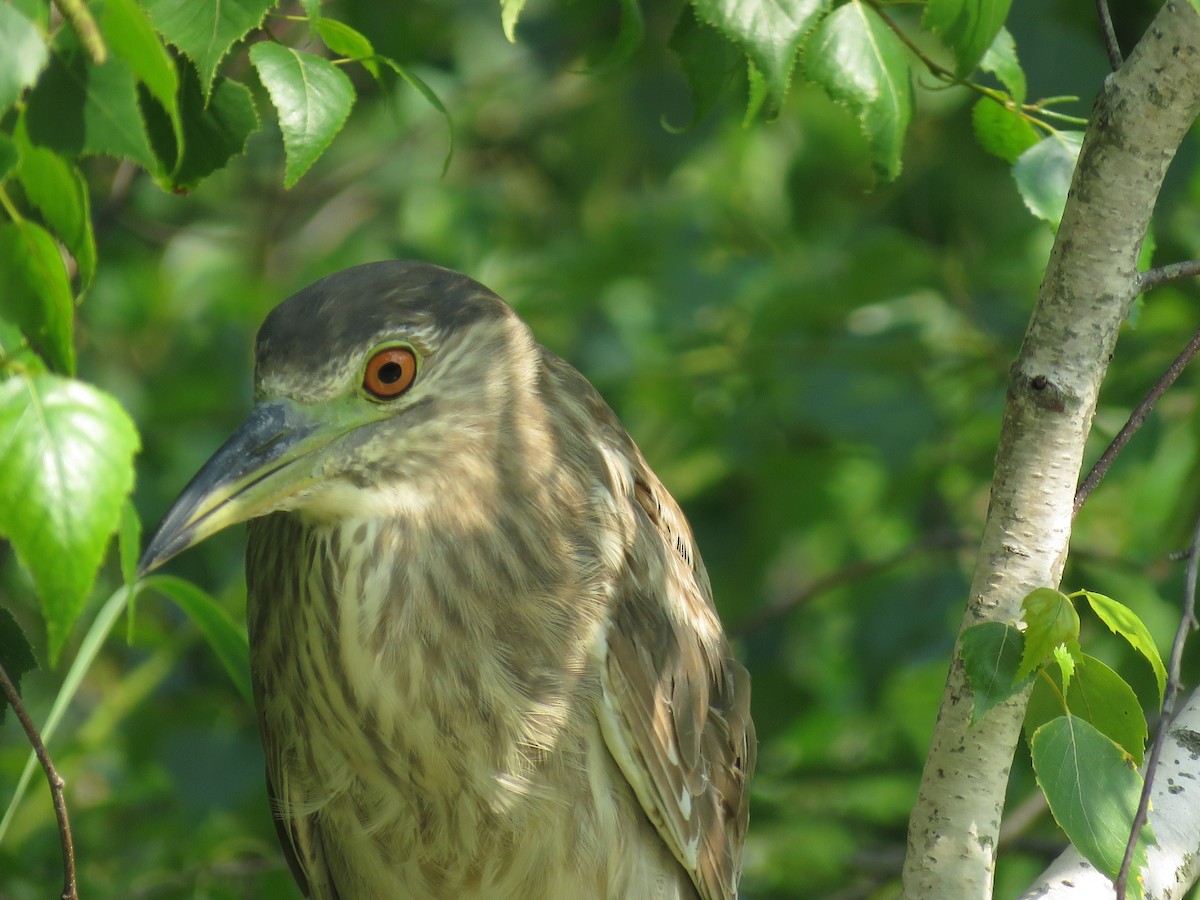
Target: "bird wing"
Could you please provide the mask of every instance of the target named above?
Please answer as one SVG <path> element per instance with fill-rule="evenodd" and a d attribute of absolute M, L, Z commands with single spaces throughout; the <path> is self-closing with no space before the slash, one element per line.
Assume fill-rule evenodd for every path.
<path fill-rule="evenodd" d="M 628 568 L 607 636 L 600 719 L 606 744 L 658 833 L 689 874 L 703 900 L 731 900 L 736 897 L 748 813 L 747 782 L 755 763 L 756 739 L 749 708 L 749 674 L 732 657 L 711 602 L 709 584 L 682 513 L 647 468 L 633 483 L 640 538 L 627 556 Z"/>

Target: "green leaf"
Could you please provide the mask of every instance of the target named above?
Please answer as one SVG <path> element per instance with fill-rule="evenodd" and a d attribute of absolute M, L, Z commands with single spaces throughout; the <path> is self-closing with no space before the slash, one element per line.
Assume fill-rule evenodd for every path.
<path fill-rule="evenodd" d="M 988 711 L 1024 688 L 1029 678 L 1018 681 L 1016 675 L 1021 659 L 1024 637 L 1017 628 L 1002 622 L 986 622 L 965 629 L 960 637 L 961 654 L 974 698 L 973 721 L 979 721 Z"/>
<path fill-rule="evenodd" d="M 198 3 L 193 0 L 145 0 L 146 10 L 157 29 L 167 41 L 177 47 L 194 62 L 199 72 L 202 92 L 206 98 L 210 95 L 218 66 L 233 45 L 262 22 L 275 0 L 226 0 L 216 3 Z"/>
<path fill-rule="evenodd" d="M 699 20 L 690 6 L 684 6 L 669 40 L 669 47 L 678 57 L 690 90 L 693 109 L 691 120 L 682 127 L 667 126 L 669 130 L 678 132 L 691 129 L 711 113 L 725 87 L 730 82 L 740 58 L 732 44 L 716 29 Z"/>
<path fill-rule="evenodd" d="M 0 133 L 0 185 L 4 182 L 19 162 L 20 156 L 15 143 L 4 135 Z"/>
<path fill-rule="evenodd" d="M 1036 216 L 1045 220 L 1056 230 L 1061 220 L 1068 192 L 1083 138 L 1083 132 L 1067 131 L 1053 134 L 1022 153 L 1013 167 L 1013 174 L 1023 201 Z"/>
<path fill-rule="evenodd" d="M 1070 690 L 1077 665 L 1077 658 L 1067 644 L 1059 644 L 1052 650 L 1052 657 L 1059 667 L 1064 690 Z M 1077 642 L 1070 642 L 1078 647 Z"/>
<path fill-rule="evenodd" d="M 1101 661 L 1086 654 L 1081 654 L 1077 660 L 1076 676 L 1067 695 L 1068 708 L 1075 715 L 1091 724 L 1130 755 L 1137 766 L 1141 764 L 1148 734 L 1146 720 L 1134 691 L 1118 674 Z"/>
<path fill-rule="evenodd" d="M 718 29 L 743 49 L 753 64 L 765 78 L 775 105 L 781 107 L 788 93 L 793 66 L 799 45 L 829 9 L 829 0 L 705 0 L 691 0 L 698 17 Z"/>
<path fill-rule="evenodd" d="M 525 4 L 526 0 L 500 0 L 502 26 L 504 34 L 510 43 L 516 43 L 515 27 Z"/>
<path fill-rule="evenodd" d="M 137 564 L 141 551 L 142 524 L 132 501 L 127 497 L 122 504 L 118 530 L 119 554 L 122 576 L 125 584 L 130 585 L 136 580 Z"/>
<path fill-rule="evenodd" d="M 153 575 L 143 581 L 143 588 L 155 590 L 171 599 L 187 614 L 212 648 L 236 687 L 248 704 L 254 704 L 248 657 L 248 644 L 245 632 L 210 595 L 188 582 L 173 576 Z"/>
<path fill-rule="evenodd" d="M 177 97 L 179 82 L 176 66 L 146 13 L 134 0 L 105 0 L 100 21 L 109 47 L 114 54 L 129 64 L 136 78 L 144 84 L 151 94 L 170 115 L 177 115 L 178 109 Z"/>
<path fill-rule="evenodd" d="M 19 559 L 33 576 L 47 622 L 51 661 L 55 660 L 84 604 L 108 542 L 118 525 L 121 504 L 133 485 L 133 456 L 139 445 L 136 428 L 115 399 L 88 384 L 52 375 L 15 376 L 0 384 L 0 532 L 10 540 Z"/>
<path fill-rule="evenodd" d="M 1003 84 L 1018 106 L 1024 102 L 1027 90 L 1026 77 L 1018 59 L 1015 41 L 1009 31 L 1002 27 L 980 61 L 979 66 L 983 71 L 991 73 Z"/>
<path fill-rule="evenodd" d="M 1056 683 L 1052 673 L 1048 668 L 1042 668 L 1035 673 L 1033 690 L 1031 691 L 1023 724 L 1027 742 L 1032 742 L 1033 736 L 1041 726 L 1069 712 L 1069 707 L 1060 685 Z"/>
<path fill-rule="evenodd" d="M 315 27 L 322 40 L 332 52 L 349 59 L 359 61 L 363 66 L 377 81 L 380 77 L 380 71 L 372 43 L 358 31 L 338 20 L 322 17 L 315 19 Z"/>
<path fill-rule="evenodd" d="M 24 89 L 34 84 L 47 62 L 48 52 L 45 40 L 37 26 L 11 5 L 0 2 L 0 47 L 4 48 L 0 56 L 0 114 L 17 101 Z"/>
<path fill-rule="evenodd" d="M 899 174 L 904 136 L 910 119 L 912 106 L 908 56 L 905 46 L 873 9 L 863 3 L 853 2 L 838 8 L 822 22 L 810 40 L 805 55 L 806 75 L 823 87 L 832 99 L 845 105 L 858 117 L 868 141 L 877 178 L 890 181 Z"/>
<path fill-rule="evenodd" d="M 73 374 L 75 363 L 73 336 L 73 303 L 67 273 L 57 246 L 50 234 L 32 222 L 25 221 L 18 223 L 0 223 L 0 284 L 5 285 L 0 297 L 0 315 L 15 323 L 47 359 L 52 367 L 65 374 Z"/>
<path fill-rule="evenodd" d="M 642 43 L 645 33 L 645 21 L 639 0 L 617 0 L 621 10 L 619 32 L 613 44 L 600 60 L 588 66 L 587 73 L 594 75 L 604 74 L 615 70 L 625 63 Z"/>
<path fill-rule="evenodd" d="M 48 746 L 90 667 L 117 618 L 125 607 L 130 588 L 122 586 L 106 600 L 85 634 L 63 680 L 50 711 L 40 729 L 42 740 Z M 0 822 L 0 843 L 11 824 L 17 809 L 31 781 L 34 771 L 39 768 L 35 755 L 31 751 L 16 785 L 13 789 L 11 799 Z"/>
<path fill-rule="evenodd" d="M 46 72 L 28 96 L 25 117 L 27 132 L 31 141 L 67 155 L 109 155 L 119 159 L 128 158 L 148 169 L 153 169 L 155 161 L 150 149 L 137 99 L 136 80 L 129 64 L 113 56 L 104 65 L 96 66 L 81 51 L 71 53 L 55 53 Z"/>
<path fill-rule="evenodd" d="M 1010 163 L 1014 163 L 1027 150 L 1038 142 L 1038 133 L 1018 110 L 1003 105 L 985 96 L 975 103 L 972 109 L 972 124 L 977 141 L 988 152 Z"/>
<path fill-rule="evenodd" d="M 1089 591 L 1082 591 L 1092 609 L 1112 632 L 1121 636 L 1129 643 L 1131 647 L 1147 659 L 1154 671 L 1159 693 L 1158 699 L 1161 704 L 1165 692 L 1167 677 L 1166 670 L 1156 645 L 1145 624 L 1133 610 L 1109 597 Z"/>
<path fill-rule="evenodd" d="M 8 610 L 0 605 L 0 663 L 19 694 L 21 678 L 27 672 L 36 668 L 36 662 L 29 642 L 13 616 Z M 7 704 L 0 697 L 0 724 L 3 724 Z"/>
<path fill-rule="evenodd" d="M 156 155 L 162 160 L 176 160 L 174 167 L 165 180 L 171 189 L 190 189 L 214 172 L 222 168 L 234 157 L 243 153 L 249 136 L 257 130 L 259 121 L 250 91 L 246 86 L 218 75 L 213 84 L 208 100 L 204 98 L 196 73 L 189 67 L 184 70 L 180 90 L 180 120 L 184 142 L 183 153 L 179 153 L 174 129 L 164 113 L 151 104 L 146 107 L 146 121 Z"/>
<path fill-rule="evenodd" d="M 137 564 L 141 551 L 142 524 L 130 497 L 126 497 L 122 505 L 117 534 L 120 565 L 124 584 L 131 588 L 137 580 Z M 137 591 L 131 591 L 129 596 L 126 643 L 133 644 Z"/>
<path fill-rule="evenodd" d="M 956 61 L 956 74 L 963 79 L 971 75 L 1003 26 L 1008 14 L 1012 0 L 929 0 L 922 22 L 923 27 L 933 31 L 941 37 L 954 54 Z"/>
<path fill-rule="evenodd" d="M 1110 878 L 1114 878 L 1119 870 L 1132 827 L 1142 788 L 1142 779 L 1128 754 L 1093 726 L 1075 716 L 1063 716 L 1050 721 L 1037 730 L 1030 744 L 1035 774 L 1057 822 L 1083 856 Z M 1146 866 L 1146 848 L 1155 841 L 1148 825 L 1140 833 L 1132 871 L 1137 874 Z"/>
<path fill-rule="evenodd" d="M 1022 607 L 1026 624 L 1024 649 L 1017 677 L 1022 678 L 1031 673 L 1047 659 L 1059 644 L 1077 639 L 1079 632 L 1079 620 L 1078 615 L 1070 599 L 1060 592 L 1049 588 L 1034 589 L 1023 601 Z"/>
<path fill-rule="evenodd" d="M 0 364 L 14 368 L 19 367 L 30 372 L 46 372 L 45 362 L 34 352 L 25 336 L 17 326 L 10 321 L 0 318 Z"/>
<path fill-rule="evenodd" d="M 454 149 L 454 131 L 453 122 L 446 108 L 440 99 L 428 84 L 412 72 L 392 59 L 385 57 L 377 57 L 378 61 L 392 69 L 398 76 L 419 93 L 432 106 L 441 114 L 445 121 L 448 131 L 448 147 L 446 156 L 443 163 L 442 174 L 444 176 L 449 167 Z"/>
<path fill-rule="evenodd" d="M 355 100 L 355 92 L 349 78 L 328 60 L 268 41 L 256 44 L 250 51 L 250 57 L 277 111 L 286 154 L 284 186 L 290 189 L 328 147 L 343 125 Z"/>
<path fill-rule="evenodd" d="M 40 213 L 44 221 L 57 235 L 74 259 L 79 272 L 81 293 L 89 287 L 94 276 L 97 254 L 90 210 L 90 201 L 86 181 L 76 167 L 54 151 L 28 143 L 22 128 L 18 128 L 18 139 L 21 143 L 21 159 L 18 176 L 27 199 Z"/>

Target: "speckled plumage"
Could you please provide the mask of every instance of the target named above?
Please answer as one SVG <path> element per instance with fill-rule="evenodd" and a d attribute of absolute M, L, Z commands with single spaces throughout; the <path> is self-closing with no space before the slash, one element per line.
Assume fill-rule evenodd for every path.
<path fill-rule="evenodd" d="M 709 582 L 685 519 L 607 406 L 577 371 L 535 344 L 526 326 L 499 298 L 468 278 L 422 263 L 381 263 L 337 273 L 281 305 L 266 319 L 257 344 L 256 399 L 325 410 L 338 435 L 316 452 L 302 486 L 250 524 L 247 557 L 251 664 L 273 802 L 285 851 L 302 886 L 314 900 L 382 898 L 633 898 L 725 900 L 735 897 L 746 824 L 746 784 L 756 755 L 746 672 L 732 657 L 711 602 Z M 362 361 L 381 341 L 411 344 L 423 362 L 411 390 L 388 404 L 362 397 Z M 368 423 L 355 410 L 373 403 Z"/>

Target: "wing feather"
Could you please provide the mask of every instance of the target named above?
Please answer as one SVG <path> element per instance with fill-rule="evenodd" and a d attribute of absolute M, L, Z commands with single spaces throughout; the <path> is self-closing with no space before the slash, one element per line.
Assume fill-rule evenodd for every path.
<path fill-rule="evenodd" d="M 691 877 L 702 900 L 733 900 L 736 896 L 748 817 L 747 784 L 755 763 L 756 741 L 749 708 L 749 675 L 732 657 L 712 605 L 708 580 L 681 512 L 646 468 L 633 482 L 640 528 L 607 637 L 601 723 L 607 745 L 655 828 Z"/>

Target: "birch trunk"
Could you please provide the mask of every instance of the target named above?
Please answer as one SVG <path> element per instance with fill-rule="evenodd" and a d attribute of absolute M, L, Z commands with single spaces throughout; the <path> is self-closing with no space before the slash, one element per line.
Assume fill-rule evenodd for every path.
<path fill-rule="evenodd" d="M 1136 260 L 1170 160 L 1200 111 L 1200 16 L 1187 0 L 1166 2 L 1124 66 L 1105 81 L 1088 127 L 1066 207 L 1026 336 L 1011 372 L 989 508 L 962 629 L 988 620 L 1019 620 L 1021 600 L 1035 587 L 1058 586 L 1070 538 L 1072 502 L 1099 390 L 1121 326 L 1138 291 Z M 910 826 L 903 892 L 911 900 L 990 898 L 997 840 L 1008 775 L 1028 696 L 1013 698 L 970 726 L 972 698 L 956 648 Z"/>

